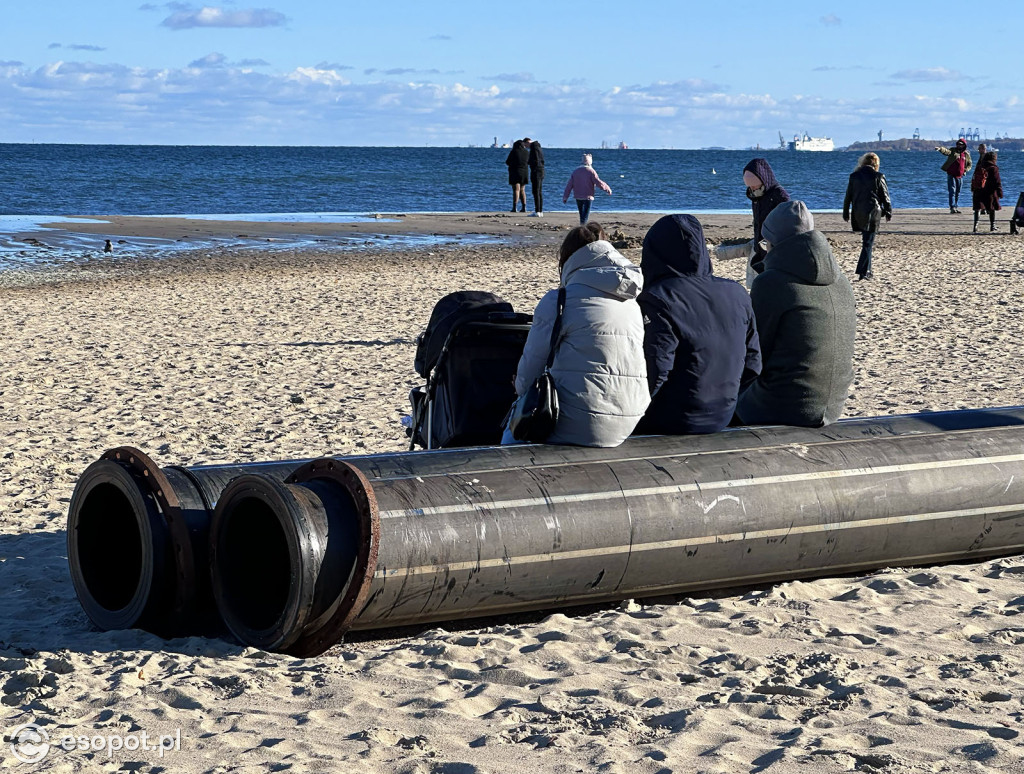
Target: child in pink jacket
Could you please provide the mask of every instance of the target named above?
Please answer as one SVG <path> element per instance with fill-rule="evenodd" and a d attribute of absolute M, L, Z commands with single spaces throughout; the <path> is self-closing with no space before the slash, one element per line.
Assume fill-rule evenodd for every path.
<path fill-rule="evenodd" d="M 592 154 L 584 153 L 582 159 L 582 165 L 573 171 L 563 193 L 563 203 L 567 203 L 570 193 L 574 192 L 579 214 L 581 225 L 587 224 L 594 196 L 595 187 L 599 187 L 610 195 L 613 191 L 605 182 L 601 180 L 592 166 Z"/>

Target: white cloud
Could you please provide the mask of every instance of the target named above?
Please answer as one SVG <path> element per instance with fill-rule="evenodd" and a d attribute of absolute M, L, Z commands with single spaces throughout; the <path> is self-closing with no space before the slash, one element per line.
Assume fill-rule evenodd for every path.
<path fill-rule="evenodd" d="M 892 74 L 890 78 L 897 81 L 916 82 L 936 82 L 965 80 L 967 78 L 958 71 L 948 69 L 944 67 L 931 67 L 933 68 L 914 69 L 902 70 Z"/>
<path fill-rule="evenodd" d="M 456 144 L 489 142 L 492 135 L 510 131 L 529 116 L 530 131 L 553 145 L 589 144 L 596 138 L 619 136 L 635 147 L 675 147 L 776 145 L 779 130 L 788 136 L 804 130 L 831 134 L 839 144 L 874 137 L 879 126 L 945 126 L 951 115 L 971 115 L 1007 126 L 1024 124 L 1024 103 L 1006 95 L 982 102 L 978 94 L 941 96 L 890 94 L 863 100 L 762 93 L 731 93 L 716 84 L 696 79 L 602 88 L 582 84 L 515 82 L 478 88 L 462 83 L 439 83 L 429 77 L 353 81 L 338 66 L 327 62 L 276 73 L 254 70 L 214 52 L 181 68 L 153 69 L 60 60 L 34 70 L 16 62 L 0 62 L 0 104 L 11 141 L 219 143 L 270 144 Z"/>
<path fill-rule="evenodd" d="M 187 65 L 191 68 L 198 68 L 221 67 L 225 65 L 226 58 L 222 53 L 213 52 L 199 59 L 195 60 Z"/>
<path fill-rule="evenodd" d="M 519 72 L 515 73 L 503 73 L 487 76 L 483 76 L 481 80 L 515 83 L 531 83 L 535 81 L 534 74 L 527 72 Z"/>
<path fill-rule="evenodd" d="M 342 71 L 355 69 L 353 66 L 323 61 L 314 66 L 318 69 Z"/>
<path fill-rule="evenodd" d="M 286 23 L 287 18 L 279 12 L 267 8 L 255 9 L 227 9 L 205 6 L 197 9 L 183 4 L 174 3 L 167 6 L 175 11 L 161 22 L 162 26 L 177 30 L 201 27 L 254 28 L 281 26 Z"/>
<path fill-rule="evenodd" d="M 842 24 L 842 20 L 837 16 L 833 13 L 820 17 L 820 21 L 823 25 L 828 26 L 839 26 Z"/>

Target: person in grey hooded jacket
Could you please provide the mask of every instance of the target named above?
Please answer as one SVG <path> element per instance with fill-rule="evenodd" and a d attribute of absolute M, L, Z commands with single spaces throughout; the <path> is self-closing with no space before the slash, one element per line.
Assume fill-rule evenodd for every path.
<path fill-rule="evenodd" d="M 560 249 L 560 280 L 567 292 L 557 348 L 551 371 L 559 398 L 559 417 L 548 443 L 606 447 L 617 446 L 631 434 L 650 402 L 644 354 L 644 326 L 637 298 L 644 282 L 640 268 L 617 252 L 597 223 L 571 229 Z M 515 378 L 516 395 L 522 396 L 546 366 L 552 329 L 557 312 L 557 288 L 548 292 L 538 304 Z M 511 442 L 508 430 L 502 442 Z"/>
<path fill-rule="evenodd" d="M 840 417 L 853 379 L 853 360 L 856 313 L 852 287 L 835 260 L 826 238 L 813 228 L 813 218 L 802 201 L 791 201 L 780 204 L 765 220 L 762 231 L 767 250 L 763 272 L 755 280 L 750 292 L 761 347 L 762 373 L 738 396 L 737 417 L 744 424 L 781 424 L 812 427 L 826 426 Z"/>

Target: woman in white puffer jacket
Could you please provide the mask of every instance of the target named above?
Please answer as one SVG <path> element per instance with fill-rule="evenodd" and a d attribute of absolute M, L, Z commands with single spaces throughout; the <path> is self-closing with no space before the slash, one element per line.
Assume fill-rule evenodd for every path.
<path fill-rule="evenodd" d="M 561 284 L 567 291 L 558 344 L 551 371 L 559 397 L 559 418 L 547 443 L 605 447 L 617 446 L 631 434 L 650 402 L 643 345 L 645 328 L 637 298 L 644 282 L 640 268 L 621 255 L 608 241 L 600 225 L 593 223 L 570 230 L 560 249 Z M 557 313 L 558 289 L 551 290 L 539 301 L 515 379 L 516 394 L 521 396 L 544 370 L 548 356 L 552 329 Z"/>

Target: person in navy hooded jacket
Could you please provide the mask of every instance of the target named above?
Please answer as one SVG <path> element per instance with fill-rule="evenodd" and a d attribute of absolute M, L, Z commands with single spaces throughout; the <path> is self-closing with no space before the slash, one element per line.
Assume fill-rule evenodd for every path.
<path fill-rule="evenodd" d="M 644 349 L 652 401 L 635 432 L 653 434 L 693 434 L 718 432 L 731 424 L 740 388 L 753 380 L 762 370 L 759 343 L 750 297 L 740 284 L 714 275 L 701 224 L 690 214 L 664 216 L 653 225 L 645 237 L 642 250 L 643 291 L 638 298 L 645 324 Z"/>

